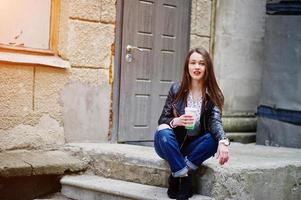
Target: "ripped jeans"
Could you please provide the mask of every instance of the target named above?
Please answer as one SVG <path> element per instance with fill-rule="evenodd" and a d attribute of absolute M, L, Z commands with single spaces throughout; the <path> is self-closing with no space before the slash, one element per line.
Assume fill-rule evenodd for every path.
<path fill-rule="evenodd" d="M 180 146 L 177 140 L 173 130 L 167 125 L 163 127 L 163 129 L 159 127 L 155 133 L 154 142 L 155 151 L 160 157 L 168 162 L 174 177 L 178 177 L 182 176 L 188 172 L 189 169 L 194 170 L 198 168 L 205 160 L 209 158 L 215 154 L 217 150 L 218 142 L 214 139 L 210 133 L 205 134 L 192 140 L 188 140 L 187 144 L 185 144 L 180 151 Z"/>

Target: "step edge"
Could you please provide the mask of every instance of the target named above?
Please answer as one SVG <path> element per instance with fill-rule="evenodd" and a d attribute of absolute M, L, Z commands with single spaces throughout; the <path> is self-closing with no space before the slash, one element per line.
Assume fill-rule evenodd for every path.
<path fill-rule="evenodd" d="M 102 186 L 96 185 L 88 181 L 80 184 L 75 181 L 79 181 L 81 180 L 77 177 L 84 177 L 91 178 L 94 180 L 98 179 L 99 180 L 114 182 L 117 184 L 126 184 L 134 186 L 138 186 L 142 188 L 151 188 L 158 189 L 156 190 L 160 193 L 153 193 L 153 197 L 157 197 L 159 196 L 155 194 L 161 194 L 160 190 L 167 190 L 167 188 L 159 187 L 157 186 L 147 185 L 136 183 L 125 181 L 107 178 L 101 177 L 94 175 L 66 175 L 68 176 L 64 176 L 61 180 L 62 188 L 66 185 L 68 186 L 81 188 L 82 189 L 90 190 L 98 192 L 102 192 L 107 194 L 111 194 L 124 197 L 136 199 L 152 200 L 155 198 L 148 198 L 139 193 L 138 194 L 130 190 L 126 191 L 123 191 L 105 188 Z M 201 197 L 205 199 L 212 199 L 212 197 L 210 197 L 198 194 L 195 194 L 194 197 Z M 162 193 L 166 193 L 166 191 L 162 191 Z M 167 195 L 165 199 L 168 199 Z M 64 194 L 63 191 L 62 189 L 62 194 Z"/>
<path fill-rule="evenodd" d="M 117 196 L 121 196 L 136 199 L 141 199 L 141 194 L 133 194 L 132 191 L 125 192 L 123 191 L 112 190 L 102 187 L 104 186 L 95 185 L 89 182 L 81 183 L 76 182 L 77 180 L 76 181 L 77 176 L 67 176 L 67 179 L 65 175 L 61 180 L 62 187 L 64 185 L 65 185 L 82 188 L 82 189 L 91 190 L 98 192 L 104 192 L 102 193 L 112 194 Z M 94 179 L 99 178 L 97 179 L 108 180 L 114 180 L 114 182 L 125 183 L 132 185 L 136 185 L 152 188 L 162 188 L 155 186 L 145 185 L 137 183 L 135 183 L 124 181 L 113 179 L 105 178 L 96 176 L 86 175 L 79 175 L 89 177 Z M 72 177 L 72 179 L 71 180 L 68 178 Z M 145 198 L 145 200 L 146 200 L 149 198 Z M 150 200 L 153 198 L 150 198 L 148 199 Z"/>

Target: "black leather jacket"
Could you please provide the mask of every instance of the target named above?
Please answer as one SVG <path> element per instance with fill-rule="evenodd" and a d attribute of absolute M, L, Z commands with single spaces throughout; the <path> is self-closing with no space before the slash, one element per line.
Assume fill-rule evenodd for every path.
<path fill-rule="evenodd" d="M 212 134 L 217 141 L 226 138 L 225 132 L 224 132 L 221 119 L 221 112 L 218 107 L 214 105 L 207 93 L 202 105 L 200 124 L 200 132 L 199 136 L 200 136 L 208 132 Z M 171 87 L 167 98 L 161 115 L 158 121 L 159 125 L 163 124 L 167 124 L 169 125 L 173 118 L 181 116 L 185 113 L 185 108 L 187 104 L 187 100 L 181 100 L 175 103 L 175 97 L 180 88 L 180 83 L 174 83 Z M 187 133 L 185 127 L 181 126 L 177 127 L 173 129 L 176 135 L 177 139 L 179 143 L 183 143 L 185 137 Z"/>

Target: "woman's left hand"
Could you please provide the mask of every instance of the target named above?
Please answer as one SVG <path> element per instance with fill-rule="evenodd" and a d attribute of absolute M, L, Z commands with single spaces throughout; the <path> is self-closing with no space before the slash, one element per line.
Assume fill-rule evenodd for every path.
<path fill-rule="evenodd" d="M 226 163 L 229 159 L 229 150 L 228 146 L 224 145 L 226 144 L 220 143 L 219 143 L 217 151 L 217 158 L 219 162 L 220 165 L 222 165 Z"/>

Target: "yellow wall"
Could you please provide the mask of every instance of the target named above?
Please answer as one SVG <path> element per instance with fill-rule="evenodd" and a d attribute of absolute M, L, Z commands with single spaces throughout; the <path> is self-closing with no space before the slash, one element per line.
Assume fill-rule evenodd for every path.
<path fill-rule="evenodd" d="M 116 6 L 114 0 L 56 0 L 59 6 L 53 13 L 53 19 L 58 21 L 52 23 L 57 31 L 52 34 L 51 42 L 58 42 L 51 45 L 57 52 L 61 59 L 69 62 L 72 67 L 68 69 L 32 64 L 21 64 L 0 62 L 0 149 L 37 148 L 60 145 L 66 142 L 106 142 L 110 138 L 109 134 L 111 114 L 111 98 L 112 92 L 114 51 Z M 211 0 L 192 0 L 190 45 L 193 47 L 201 45 L 209 50 L 211 35 L 211 12 L 213 4 Z"/>
<path fill-rule="evenodd" d="M 112 81 L 109 82 L 109 73 L 112 67 L 111 61 L 113 56 L 111 49 L 114 44 L 114 34 L 116 9 L 114 1 L 104 0 L 83 1 L 79 0 L 61 0 L 56 18 L 58 26 L 58 40 L 57 47 L 59 56 L 70 63 L 71 68 L 65 69 L 35 64 L 24 64 L 0 62 L 0 149 L 37 148 L 62 144 L 66 141 L 108 141 L 110 105 L 112 88 Z M 100 108 L 98 112 L 91 110 L 92 106 Z M 67 91 L 72 87 L 77 89 Z"/>

